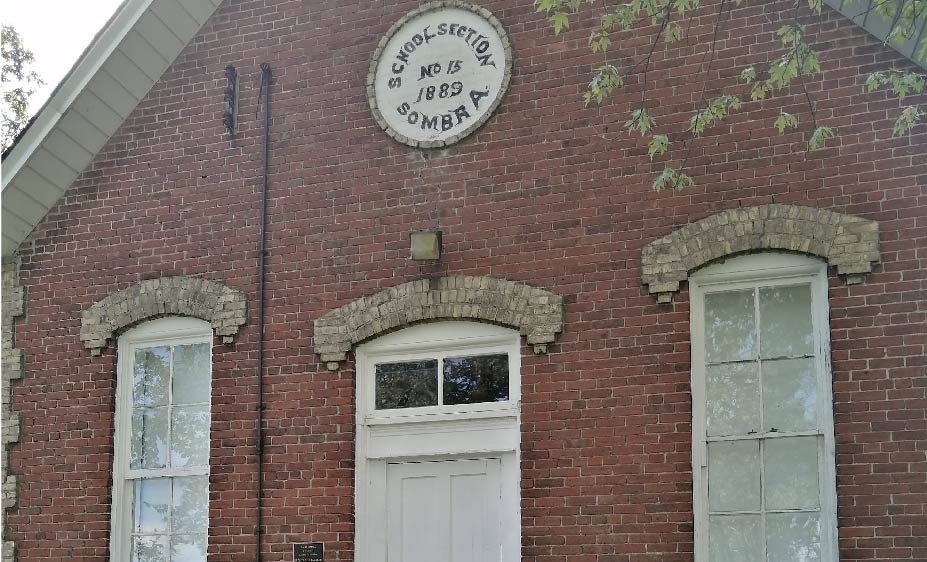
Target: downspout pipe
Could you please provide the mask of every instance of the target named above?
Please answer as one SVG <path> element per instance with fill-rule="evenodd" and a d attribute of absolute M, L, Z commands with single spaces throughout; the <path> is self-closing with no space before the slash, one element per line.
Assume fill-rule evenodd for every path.
<path fill-rule="evenodd" d="M 256 532 L 256 561 L 261 562 L 263 543 L 263 478 L 262 471 L 264 451 L 263 419 L 264 409 L 263 389 L 264 353 L 265 283 L 267 200 L 269 166 L 270 100 L 271 67 L 268 63 L 261 63 L 261 78 L 260 95 L 263 107 L 263 144 L 260 225 L 259 229 L 257 310 L 258 318 L 257 384 L 257 425 L 256 432 L 257 466 L 256 475 L 257 481 Z"/>

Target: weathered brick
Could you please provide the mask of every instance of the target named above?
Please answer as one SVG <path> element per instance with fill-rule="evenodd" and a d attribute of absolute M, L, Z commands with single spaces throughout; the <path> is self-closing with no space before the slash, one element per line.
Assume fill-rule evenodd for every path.
<path fill-rule="evenodd" d="M 825 259 L 851 284 L 861 283 L 861 274 L 872 272 L 872 264 L 880 262 L 878 222 L 822 209 L 792 205 L 773 204 L 724 211 L 685 226 L 644 246 L 641 254 L 642 280 L 651 294 L 655 294 L 659 303 L 668 303 L 689 273 L 717 259 L 742 253 L 781 250 L 812 254 Z"/>
<path fill-rule="evenodd" d="M 80 338 L 93 355 L 99 355 L 106 342 L 115 335 L 145 320 L 149 320 L 171 314 L 198 318 L 211 323 L 216 335 L 222 337 L 224 343 L 231 343 L 241 327 L 246 321 L 246 302 L 244 293 L 230 288 L 219 282 L 189 277 L 166 277 L 146 280 L 114 293 L 94 304 L 83 313 Z"/>
<path fill-rule="evenodd" d="M 768 123 L 783 109 L 811 122 L 793 90 L 750 103 L 692 143 L 693 189 L 655 194 L 650 187 L 664 157 L 647 158 L 645 140 L 618 134 L 627 109 L 641 102 L 639 80 L 599 107 L 583 108 L 582 94 L 599 59 L 589 55 L 587 39 L 594 20 L 578 18 L 556 39 L 531 0 L 484 1 L 511 36 L 514 59 L 511 87 L 493 117 L 472 135 L 443 150 L 414 150 L 383 135 L 368 107 L 364 81 L 372 53 L 390 25 L 422 2 L 225 1 L 19 250 L 27 312 L 16 320 L 16 347 L 25 351 L 26 374 L 12 385 L 11 404 L 21 414 L 23 439 L 8 450 L 20 489 L 16 507 L 6 510 L 6 541 L 15 541 L 21 562 L 108 562 L 117 349 L 104 340 L 94 358 L 80 339 L 82 313 L 96 303 L 143 280 L 181 276 L 222 281 L 256 303 L 262 144 L 258 62 L 272 65 L 265 332 L 264 561 L 287 560 L 294 542 L 324 541 L 327 562 L 353 561 L 356 366 L 349 359 L 332 372 L 319 357 L 314 321 L 349 302 L 345 323 L 333 328 L 334 337 L 372 337 L 375 330 L 355 313 L 367 309 L 414 324 L 474 302 L 441 303 L 428 279 L 467 277 L 512 280 L 500 299 L 519 301 L 518 286 L 541 287 L 564 298 L 563 329 L 542 356 L 522 346 L 521 499 L 522 561 L 691 562 L 693 546 L 688 292 L 684 285 L 668 306 L 657 306 L 641 278 L 672 270 L 674 260 L 641 263 L 642 247 L 702 218 L 736 210 L 738 219 L 704 225 L 734 250 L 760 235 L 769 221 L 757 209 L 774 203 L 826 210 L 878 222 L 879 260 L 856 286 L 829 278 L 841 562 L 921 561 L 927 556 L 910 542 L 927 526 L 922 489 L 927 467 L 902 455 L 925 451 L 927 239 L 923 128 L 907 139 L 890 138 L 899 102 L 863 89 L 869 70 L 914 67 L 849 21 L 825 8 L 822 19 L 801 16 L 820 53 L 823 71 L 807 81 L 822 123 L 840 132 L 824 151 L 805 153 L 803 131 L 780 136 Z M 209 561 L 255 560 L 257 311 L 235 300 L 247 319 L 230 346 L 213 346 Z M 703 2 L 685 46 L 656 46 L 647 108 L 677 143 L 700 100 L 705 53 L 719 0 Z M 741 91 L 737 76 L 743 66 L 777 58 L 783 49 L 775 31 L 793 16 L 794 1 L 774 0 L 728 5 L 708 93 Z M 221 122 L 227 63 L 241 72 L 240 133 L 230 142 Z M 408 232 L 436 229 L 443 231 L 443 258 L 433 265 L 408 260 Z M 615 36 L 610 54 L 643 57 L 657 26 Z M 374 295 L 393 286 L 428 295 L 420 305 L 383 310 Z M 712 258 L 709 236 L 697 236 L 679 247 L 679 258 L 693 267 Z M 474 303 L 504 325 L 519 325 L 525 316 L 493 301 Z M 201 302 L 185 296 L 157 306 L 164 313 Z M 841 246 L 808 244 L 809 254 L 841 256 Z M 816 241 L 834 222 L 799 227 Z M 125 322 L 139 317 L 124 305 Z"/>

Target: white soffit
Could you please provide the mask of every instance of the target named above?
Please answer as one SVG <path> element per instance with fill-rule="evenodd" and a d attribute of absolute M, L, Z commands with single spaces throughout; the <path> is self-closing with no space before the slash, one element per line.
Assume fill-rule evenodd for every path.
<path fill-rule="evenodd" d="M 114 15 L 97 35 L 2 161 L 2 253 L 7 257 L 25 240 L 114 133 L 217 8 L 222 0 L 125 0 Z"/>

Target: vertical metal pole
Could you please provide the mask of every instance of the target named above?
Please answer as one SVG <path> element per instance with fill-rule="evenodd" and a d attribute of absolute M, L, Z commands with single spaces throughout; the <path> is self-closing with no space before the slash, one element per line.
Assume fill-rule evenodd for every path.
<path fill-rule="evenodd" d="M 263 150 L 261 206 L 258 263 L 258 347 L 257 366 L 258 374 L 257 397 L 258 401 L 257 424 L 257 501 L 256 524 L 257 562 L 261 562 L 263 541 L 263 521 L 262 517 L 263 483 L 262 470 L 264 445 L 263 440 L 263 421 L 264 405 L 263 396 L 264 340 L 265 264 L 266 240 L 267 199 L 269 160 L 270 95 L 271 69 L 269 64 L 263 63 L 261 67 L 261 92 L 263 99 Z"/>

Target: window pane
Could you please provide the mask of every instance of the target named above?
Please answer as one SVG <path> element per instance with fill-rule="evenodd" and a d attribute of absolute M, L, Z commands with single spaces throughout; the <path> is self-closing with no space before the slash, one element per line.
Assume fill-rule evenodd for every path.
<path fill-rule="evenodd" d="M 206 534 L 199 534 L 197 535 L 183 535 L 172 537 L 171 554 L 171 562 L 206 562 Z"/>
<path fill-rule="evenodd" d="M 209 455 L 209 406 L 204 405 L 200 406 L 192 406 L 176 407 L 172 409 L 171 466 L 175 467 L 196 466 L 207 466 Z"/>
<path fill-rule="evenodd" d="M 743 562 L 756 559 L 758 553 L 762 553 L 763 547 L 763 540 L 760 515 L 743 515 L 725 516 L 711 515 L 709 519 L 709 562 Z"/>
<path fill-rule="evenodd" d="M 424 360 L 396 363 L 380 364 L 376 365 L 375 380 L 376 389 L 375 393 L 376 409 L 406 408 L 437 405 L 437 359 Z"/>
<path fill-rule="evenodd" d="M 167 536 L 139 536 L 133 537 L 132 554 L 132 562 L 168 562 L 166 543 L 167 543 Z"/>
<path fill-rule="evenodd" d="M 712 293 L 705 295 L 705 340 L 706 360 L 710 363 L 751 359 L 755 357 L 756 336 L 755 327 L 753 290 Z"/>
<path fill-rule="evenodd" d="M 173 404 L 208 403 L 210 398 L 210 346 L 206 343 L 174 346 Z"/>
<path fill-rule="evenodd" d="M 444 387 L 444 404 L 462 404 L 505 401 L 509 399 L 509 387 L 508 354 L 503 354 L 449 358 L 445 359 L 443 365 Z"/>
<path fill-rule="evenodd" d="M 758 431 L 760 423 L 759 408 L 759 385 L 756 362 L 747 363 L 727 364 L 707 366 L 706 373 L 707 418 L 706 422 L 707 434 L 711 436 L 732 435 L 745 435 L 752 431 Z"/>
<path fill-rule="evenodd" d="M 744 511 L 759 510 L 761 506 L 760 489 L 759 441 L 753 439 L 741 441 L 713 442 L 708 444 L 709 504 L 709 511 Z"/>
<path fill-rule="evenodd" d="M 175 533 L 206 533 L 208 517 L 208 476 L 203 476 L 178 477 L 173 480 L 172 528 Z"/>
<path fill-rule="evenodd" d="M 136 480 L 134 484 L 133 526 L 136 533 L 145 533 L 166 532 L 168 528 L 168 504 L 170 497 L 170 479 L 166 478 Z"/>
<path fill-rule="evenodd" d="M 814 436 L 803 437 L 786 437 L 766 440 L 764 456 L 766 481 L 765 497 L 767 509 L 806 509 L 819 507 L 818 472 L 818 438 Z"/>
<path fill-rule="evenodd" d="M 813 354 L 813 338 L 811 312 L 810 285 L 799 285 L 801 286 L 760 288 L 761 345 L 763 358 L 806 356 Z"/>
<path fill-rule="evenodd" d="M 139 349 L 135 351 L 133 394 L 133 404 L 143 406 L 153 406 L 166 405 L 168 401 L 168 390 L 170 355 L 169 347 L 153 347 L 144 349 Z"/>
<path fill-rule="evenodd" d="M 763 362 L 764 431 L 769 431 L 773 428 L 779 431 L 799 431 L 812 430 L 817 427 L 817 385 L 814 359 L 788 359 Z"/>
<path fill-rule="evenodd" d="M 817 562 L 821 561 L 820 552 L 819 513 L 772 513 L 767 515 L 767 562 Z"/>
<path fill-rule="evenodd" d="M 163 407 L 159 408 L 140 408 L 135 410 L 132 415 L 131 457 L 130 464 L 131 469 L 150 468 L 161 468 L 166 466 L 167 454 L 168 408 Z"/>

